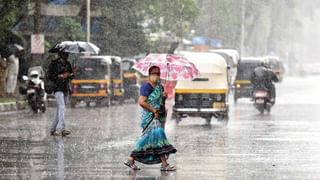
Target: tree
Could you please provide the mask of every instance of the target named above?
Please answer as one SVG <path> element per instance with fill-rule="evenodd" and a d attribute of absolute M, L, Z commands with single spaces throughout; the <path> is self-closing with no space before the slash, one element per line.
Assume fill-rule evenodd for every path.
<path fill-rule="evenodd" d="M 156 51 L 160 52 L 164 52 L 164 48 L 158 48 L 164 45 L 165 43 L 167 51 L 170 47 L 170 43 L 163 42 L 160 40 L 155 42 L 149 40 L 149 35 L 152 33 L 158 33 L 169 32 L 174 36 L 184 33 L 188 27 L 187 24 L 193 19 L 196 14 L 196 5 L 194 0 L 189 0 L 171 1 L 167 0 L 163 1 L 149 0 L 128 0 L 124 1 L 114 0 L 108 1 L 94 1 L 92 8 L 95 6 L 103 7 L 103 18 L 101 21 L 101 25 L 103 26 L 103 30 L 98 39 L 104 38 L 103 42 L 93 39 L 105 53 L 124 56 L 136 55 L 142 52 Z M 176 12 L 180 12 L 178 17 Z"/>
<path fill-rule="evenodd" d="M 264 55 L 271 52 L 274 52 L 281 55 L 287 50 L 286 46 L 296 40 L 299 36 L 303 27 L 303 18 L 306 16 L 312 18 L 315 10 L 320 7 L 320 2 L 316 2 L 312 0 L 301 1 L 297 0 L 246 0 L 245 29 L 245 48 L 248 55 Z M 197 35 L 201 35 L 210 38 L 215 38 L 221 40 L 224 47 L 231 47 L 239 49 L 241 23 L 241 1 L 235 0 L 198 0 L 198 5 L 202 12 L 194 25 Z"/>
<path fill-rule="evenodd" d="M 0 30 L 0 38 L 1 44 L 0 42 L 1 50 L 3 50 L 9 44 L 17 43 L 22 44 L 23 44 L 23 40 L 21 39 L 20 35 L 16 33 L 11 31 L 12 27 L 19 22 L 19 20 L 26 16 L 27 11 L 26 9 L 28 1 L 12 0 L 0 0 L 0 25 L 1 23 Z"/>
<path fill-rule="evenodd" d="M 76 19 L 69 17 L 64 17 L 63 22 L 64 23 L 59 24 L 58 26 L 59 31 L 55 37 L 55 41 L 62 41 L 60 40 L 67 41 L 85 41 L 85 33 L 86 32 L 82 31 L 80 22 L 76 21 Z"/>
<path fill-rule="evenodd" d="M 197 5 L 196 0 L 184 0 L 174 1 L 168 0 L 158 1 L 154 0 L 150 1 L 149 0 L 145 0 L 140 2 L 140 12 L 144 12 L 141 15 L 145 17 L 143 22 L 146 34 L 151 35 L 152 33 L 157 34 L 164 37 L 156 41 L 149 41 L 150 46 L 152 51 L 159 52 L 165 52 L 170 51 L 169 46 L 176 43 L 178 37 L 180 40 L 184 37 L 190 37 L 191 25 L 195 20 L 199 13 L 199 9 Z M 164 44 L 165 48 L 161 48 Z"/>

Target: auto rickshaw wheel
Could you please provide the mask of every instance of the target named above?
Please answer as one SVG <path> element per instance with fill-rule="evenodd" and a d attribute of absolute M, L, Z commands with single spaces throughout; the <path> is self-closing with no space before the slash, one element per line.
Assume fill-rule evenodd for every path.
<path fill-rule="evenodd" d="M 176 124 L 179 124 L 182 119 L 181 115 L 177 114 L 175 115 L 174 116 L 174 117 Z"/>
<path fill-rule="evenodd" d="M 75 108 L 76 106 L 77 101 L 71 98 L 70 100 L 70 104 L 71 108 Z"/>
<path fill-rule="evenodd" d="M 101 103 L 102 106 L 110 107 L 111 105 L 111 101 L 110 97 L 105 97 L 107 98 L 103 98 L 100 103 Z"/>
<path fill-rule="evenodd" d="M 137 103 L 138 103 L 139 97 L 137 96 L 138 97 L 134 97 L 134 102 Z"/>
<path fill-rule="evenodd" d="M 205 118 L 207 124 L 211 124 L 212 115 L 211 117 L 211 115 L 206 117 Z"/>
<path fill-rule="evenodd" d="M 220 114 L 217 118 L 218 121 L 223 122 L 224 126 L 225 125 L 228 123 L 229 119 L 229 115 L 227 114 Z"/>
<path fill-rule="evenodd" d="M 238 99 L 236 95 L 234 95 L 234 103 L 237 104 L 237 101 Z"/>
<path fill-rule="evenodd" d="M 90 107 L 90 101 L 87 101 L 86 104 L 87 107 Z"/>
<path fill-rule="evenodd" d="M 123 105 L 125 100 L 124 96 L 122 97 L 120 97 L 119 100 L 119 104 L 122 105 Z"/>

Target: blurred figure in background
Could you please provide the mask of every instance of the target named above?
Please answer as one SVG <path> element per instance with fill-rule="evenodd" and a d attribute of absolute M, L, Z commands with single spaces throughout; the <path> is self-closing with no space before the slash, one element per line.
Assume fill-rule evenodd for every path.
<path fill-rule="evenodd" d="M 29 64 L 28 63 L 26 58 L 25 49 L 21 46 L 17 44 L 14 44 L 15 54 L 16 58 L 17 56 L 19 60 L 19 66 L 18 79 L 19 81 L 23 81 L 22 77 L 23 75 L 27 75 L 28 73 Z"/>
<path fill-rule="evenodd" d="M 264 63 L 262 65 L 255 68 L 252 75 L 251 80 L 253 87 L 252 95 L 256 88 L 261 87 L 267 88 L 270 92 L 270 96 L 271 96 L 270 102 L 275 103 L 276 96 L 276 92 L 275 85 L 272 83 L 275 82 L 275 83 L 280 81 L 279 80 L 275 73 L 271 70 L 268 64 Z"/>
<path fill-rule="evenodd" d="M 8 58 L 8 64 L 7 79 L 6 92 L 8 97 L 14 97 L 14 93 L 16 88 L 17 82 L 17 78 L 19 70 L 19 61 L 18 57 L 15 56 L 15 54 L 11 54 Z"/>
<path fill-rule="evenodd" d="M 6 82 L 7 68 L 7 62 L 6 58 L 2 57 L 0 53 L 0 97 L 4 97 L 5 95 Z"/>

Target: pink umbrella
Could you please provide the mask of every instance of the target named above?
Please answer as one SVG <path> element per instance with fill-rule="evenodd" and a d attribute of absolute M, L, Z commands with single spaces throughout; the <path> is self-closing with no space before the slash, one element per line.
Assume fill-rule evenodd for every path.
<path fill-rule="evenodd" d="M 160 78 L 162 79 L 169 80 L 188 80 L 193 79 L 197 76 L 199 72 L 198 70 L 192 62 L 188 61 L 185 57 L 173 54 L 149 54 L 134 65 L 133 68 L 141 73 L 146 76 L 148 75 L 148 71 L 150 67 L 154 66 L 158 66 L 161 70 L 161 74 Z"/>

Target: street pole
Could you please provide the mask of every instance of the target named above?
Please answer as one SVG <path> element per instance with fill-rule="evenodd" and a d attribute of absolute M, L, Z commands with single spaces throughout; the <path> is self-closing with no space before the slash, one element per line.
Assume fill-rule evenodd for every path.
<path fill-rule="evenodd" d="M 90 42 L 90 34 L 91 26 L 90 15 L 91 17 L 90 12 L 91 14 L 90 10 L 91 12 L 90 8 L 91 0 L 87 0 L 86 3 L 87 1 L 87 9 L 86 7 L 87 11 L 86 24 L 87 24 L 86 39 L 87 42 Z"/>
<path fill-rule="evenodd" d="M 182 4 L 182 6 L 180 14 L 180 48 L 178 48 L 178 52 L 180 53 L 180 49 L 183 49 L 183 45 L 184 47 L 183 42 L 183 33 L 184 29 L 183 22 L 183 18 L 184 4 Z"/>
<path fill-rule="evenodd" d="M 35 0 L 35 8 L 33 16 L 34 24 L 34 28 L 33 33 L 36 34 L 40 34 L 41 32 L 41 0 Z M 40 64 L 40 60 L 42 56 L 41 54 L 31 54 L 31 62 L 30 60 L 29 66 L 35 66 Z"/>
<path fill-rule="evenodd" d="M 40 31 L 40 27 L 41 21 L 40 23 L 41 13 L 41 2 L 40 0 L 36 0 L 35 3 L 34 19 L 34 32 L 35 34 L 39 34 L 41 30 Z"/>
<path fill-rule="evenodd" d="M 241 3 L 242 8 L 241 23 L 241 32 L 240 47 L 240 55 L 243 56 L 244 56 L 245 52 L 244 44 L 245 36 L 245 22 L 246 6 L 246 0 L 242 0 L 242 5 Z"/>

